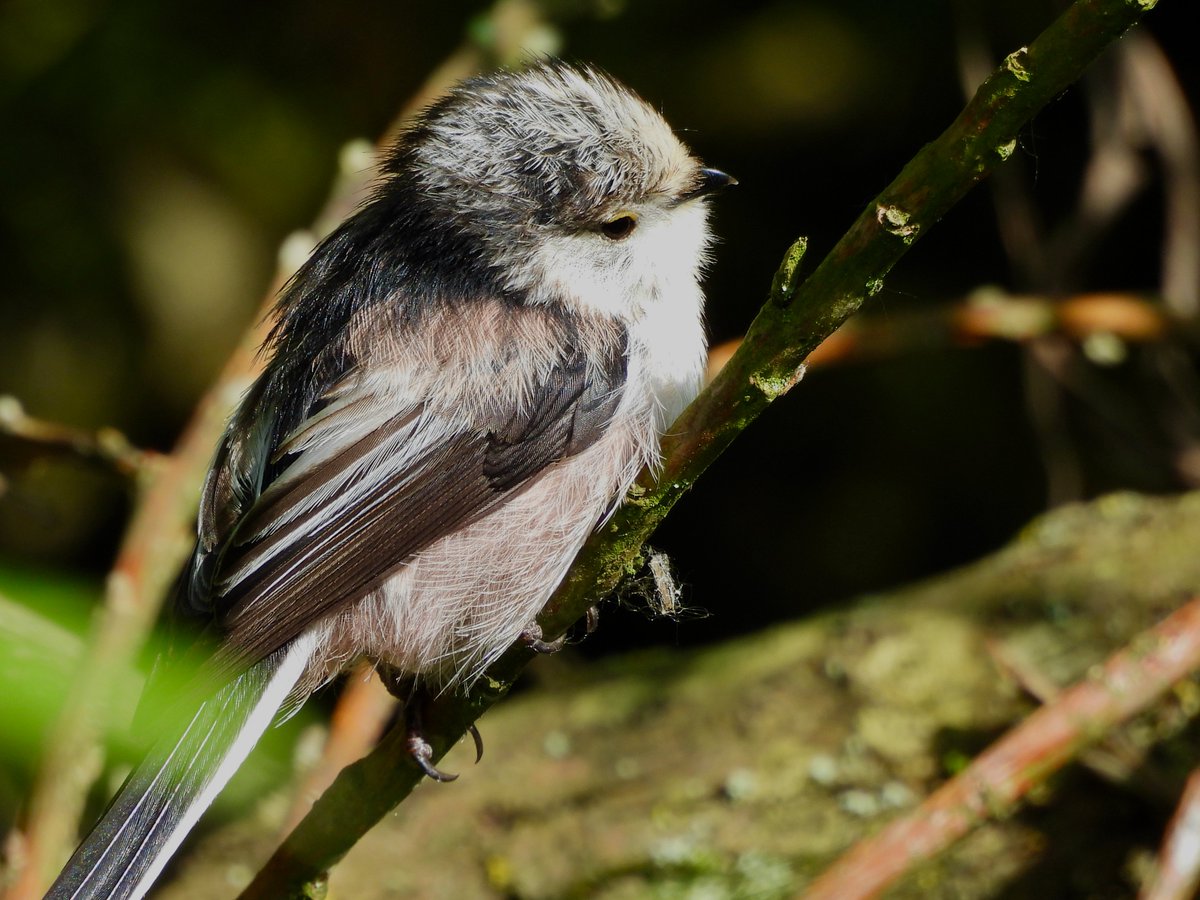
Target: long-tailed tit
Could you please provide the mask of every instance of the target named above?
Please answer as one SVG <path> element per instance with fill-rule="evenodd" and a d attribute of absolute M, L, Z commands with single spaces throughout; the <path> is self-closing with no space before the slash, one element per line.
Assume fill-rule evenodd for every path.
<path fill-rule="evenodd" d="M 640 468 L 656 464 L 660 434 L 699 389 L 706 354 L 699 278 L 709 241 L 705 197 L 733 179 L 698 163 L 655 110 L 603 73 L 554 62 L 466 81 L 432 106 L 399 140 L 369 201 L 319 246 L 283 292 L 266 349 L 268 364 L 230 420 L 202 493 L 196 547 L 175 596 L 175 611 L 217 636 L 201 672 L 213 690 L 151 749 L 54 885 L 50 898 L 143 897 L 177 847 L 270 724 L 357 658 L 367 657 L 425 688 L 467 687 L 529 627 L 590 532 L 616 505 Z"/>

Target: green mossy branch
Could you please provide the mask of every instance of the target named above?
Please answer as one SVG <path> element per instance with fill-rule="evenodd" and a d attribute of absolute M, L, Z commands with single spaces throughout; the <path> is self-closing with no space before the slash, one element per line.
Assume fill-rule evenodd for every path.
<path fill-rule="evenodd" d="M 560 634 L 640 565 L 643 544 L 677 501 L 723 450 L 770 404 L 799 380 L 806 357 L 880 288 L 894 263 L 975 185 L 1012 154 L 1019 131 L 1035 113 L 1069 87 L 1105 47 L 1117 39 L 1156 4 L 1151 0 L 1077 0 L 1028 47 L 1015 52 L 988 78 L 951 126 L 918 154 L 860 216 L 810 276 L 798 285 L 796 274 L 806 246 L 802 239 L 791 246 L 773 282 L 770 294 L 734 357 L 674 425 L 663 443 L 664 463 L 657 479 L 645 472 L 620 510 L 585 546 L 569 575 L 538 618 L 546 635 Z M 347 768 L 262 870 L 241 898 L 299 897 L 353 846 L 361 835 L 408 795 L 421 776 L 405 750 L 403 728 L 396 728 L 366 758 Z M 466 728 L 507 690 L 533 653 L 516 645 L 495 664 L 471 696 L 442 696 L 429 705 L 422 719 L 436 759 L 463 735 Z"/>

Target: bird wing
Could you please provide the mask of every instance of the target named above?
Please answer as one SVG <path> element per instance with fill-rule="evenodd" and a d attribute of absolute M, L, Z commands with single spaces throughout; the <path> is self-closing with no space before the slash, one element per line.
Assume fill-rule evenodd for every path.
<path fill-rule="evenodd" d="M 229 495 L 206 498 L 210 519 L 244 507 L 196 562 L 208 570 L 200 581 L 209 596 L 189 599 L 192 606 L 207 604 L 223 636 L 215 667 L 230 673 L 261 660 L 299 636 L 310 625 L 364 596 L 427 545 L 494 508 L 548 466 L 591 445 L 604 432 L 622 396 L 626 371 L 624 341 L 599 368 L 577 348 L 568 348 L 507 420 L 479 421 L 479 416 L 449 414 L 445 404 L 426 400 L 399 405 L 355 371 L 314 406 L 302 423 L 268 452 L 235 446 L 222 446 L 209 491 Z M 246 487 L 274 465 L 279 473 L 248 503 Z"/>

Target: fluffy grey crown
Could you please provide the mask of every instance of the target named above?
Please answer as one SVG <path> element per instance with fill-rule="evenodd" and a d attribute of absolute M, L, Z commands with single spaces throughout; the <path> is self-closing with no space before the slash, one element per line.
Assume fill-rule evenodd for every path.
<path fill-rule="evenodd" d="M 439 199 L 444 209 L 453 210 L 460 225 L 559 227 L 569 230 L 589 229 L 627 206 L 660 197 L 667 201 L 694 189 L 700 166 L 655 109 L 609 77 L 589 68 L 575 68 L 560 62 L 544 62 L 526 70 L 500 72 L 466 81 L 433 106 L 401 142 L 392 166 L 415 174 L 421 188 Z"/>

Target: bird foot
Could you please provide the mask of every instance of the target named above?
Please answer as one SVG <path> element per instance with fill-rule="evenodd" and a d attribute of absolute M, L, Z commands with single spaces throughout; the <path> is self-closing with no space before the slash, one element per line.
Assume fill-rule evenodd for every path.
<path fill-rule="evenodd" d="M 418 732 L 410 730 L 407 736 L 405 745 L 408 752 L 416 764 L 426 776 L 440 783 L 447 783 L 455 780 L 460 776 L 455 773 L 447 773 L 437 768 L 432 761 L 432 748 L 428 741 Z"/>
<path fill-rule="evenodd" d="M 566 633 L 551 641 L 546 641 L 540 626 L 535 622 L 523 631 L 520 636 L 525 645 L 534 652 L 540 654 L 552 654 L 558 652 L 566 645 Z"/>
<path fill-rule="evenodd" d="M 456 773 L 448 773 L 436 767 L 432 762 L 433 753 L 432 746 L 424 736 L 421 710 L 428 697 L 418 689 L 414 690 L 410 680 L 408 684 L 409 691 L 405 708 L 406 728 L 405 748 L 415 763 L 426 776 L 442 784 L 456 780 L 460 776 Z M 466 727 L 473 741 L 476 753 L 476 765 L 483 757 L 483 740 L 477 728 L 473 723 Z"/>

